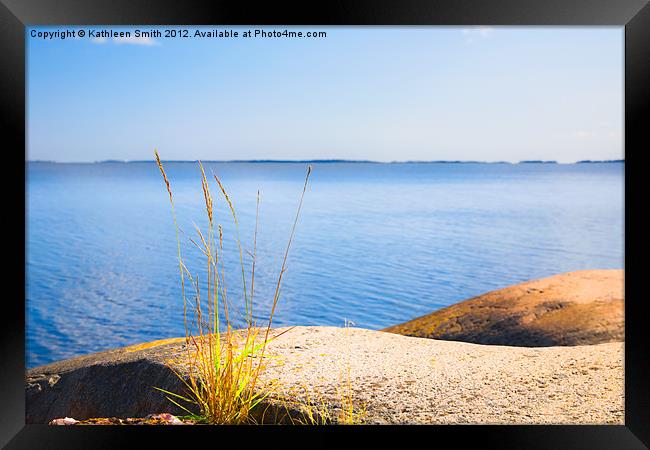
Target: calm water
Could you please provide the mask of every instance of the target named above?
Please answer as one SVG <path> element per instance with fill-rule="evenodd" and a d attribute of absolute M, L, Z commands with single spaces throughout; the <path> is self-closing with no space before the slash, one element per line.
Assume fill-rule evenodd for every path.
<path fill-rule="evenodd" d="M 484 292 L 527 280 L 572 270 L 623 267 L 623 163 L 564 165 L 538 164 L 331 164 L 315 164 L 292 250 L 274 323 L 281 325 L 343 325 L 345 318 L 364 328 L 381 329 Z M 152 163 L 59 164 L 33 163 L 27 164 L 27 367 L 86 353 L 184 333 L 174 229 L 167 194 L 156 166 Z M 247 249 L 251 247 L 255 215 L 255 194 L 259 187 L 261 198 L 255 297 L 260 315 L 268 310 L 304 178 L 306 163 L 213 163 L 205 166 L 221 177 L 238 211 L 242 238 Z M 167 163 L 167 170 L 173 189 L 181 228 L 192 236 L 192 220 L 202 227 L 206 222 L 198 169 L 194 163 Z M 232 224 L 221 198 L 216 199 L 218 220 L 224 224 L 228 289 L 232 296 L 239 290 L 240 274 Z M 192 271 L 199 271 L 197 251 L 184 243 L 184 252 Z"/>

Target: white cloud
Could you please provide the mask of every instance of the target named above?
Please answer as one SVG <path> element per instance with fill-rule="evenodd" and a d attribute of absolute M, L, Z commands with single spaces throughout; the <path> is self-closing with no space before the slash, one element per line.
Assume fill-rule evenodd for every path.
<path fill-rule="evenodd" d="M 618 131 L 609 129 L 611 130 L 600 130 L 596 131 L 590 130 L 581 130 L 573 131 L 571 134 L 573 138 L 583 141 L 595 140 L 610 139 L 614 139 L 616 140 L 621 139 L 621 133 Z"/>
<path fill-rule="evenodd" d="M 465 43 L 473 43 L 477 39 L 485 39 L 489 37 L 493 34 L 495 30 L 493 27 L 485 26 L 476 26 L 478 27 L 464 28 L 460 31 L 465 37 Z"/>
<path fill-rule="evenodd" d="M 105 37 L 96 37 L 92 39 L 92 42 L 98 44 L 103 44 L 107 42 L 107 38 Z"/>
<path fill-rule="evenodd" d="M 580 139 L 585 139 L 590 138 L 593 134 L 592 132 L 583 130 L 573 131 L 573 136 Z"/>
<path fill-rule="evenodd" d="M 118 38 L 120 37 L 113 38 L 113 42 L 117 44 L 125 44 L 142 45 L 149 46 L 160 45 L 157 41 L 149 37 L 134 37 L 132 36 L 130 37 Z"/>

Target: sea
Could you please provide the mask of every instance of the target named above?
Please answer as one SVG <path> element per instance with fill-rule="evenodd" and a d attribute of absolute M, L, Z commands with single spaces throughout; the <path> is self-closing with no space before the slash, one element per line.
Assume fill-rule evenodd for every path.
<path fill-rule="evenodd" d="M 313 166 L 283 274 L 273 326 L 309 325 L 350 326 L 380 330 L 492 290 L 572 270 L 624 268 L 624 162 L 561 164 L 535 163 L 204 162 L 214 207 L 215 246 L 219 241 L 218 226 L 223 230 L 219 258 L 234 327 L 245 324 L 244 283 L 248 297 L 253 292 L 253 318 L 262 325 L 269 314 L 309 165 Z M 26 162 L 26 367 L 32 367 L 105 349 L 185 335 L 176 228 L 165 183 L 154 161 L 133 162 L 71 163 Z M 183 260 L 205 302 L 206 258 L 196 245 L 201 243 L 197 228 L 207 237 L 209 228 L 198 162 L 163 162 L 173 195 Z M 237 226 L 214 177 L 219 177 L 235 210 Z M 192 300 L 196 294 L 186 277 L 186 295 Z M 251 279 L 254 254 L 254 284 Z"/>

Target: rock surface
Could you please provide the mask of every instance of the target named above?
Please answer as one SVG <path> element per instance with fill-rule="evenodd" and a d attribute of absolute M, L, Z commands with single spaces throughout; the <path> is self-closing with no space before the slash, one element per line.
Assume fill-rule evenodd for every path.
<path fill-rule="evenodd" d="M 592 344 L 624 340 L 624 270 L 587 270 L 567 273 L 527 282 L 491 292 L 453 305 L 404 323 L 387 328 L 383 331 L 404 335 L 475 343 L 534 347 L 559 345 L 564 346 Z"/>
<path fill-rule="evenodd" d="M 262 388 L 278 381 L 266 403 L 274 411 L 288 399 L 303 404 L 313 403 L 312 411 L 326 409 L 331 417 L 336 417 L 346 399 L 351 398 L 356 410 L 364 412 L 363 422 L 373 424 L 443 424 L 458 423 L 481 424 L 623 424 L 624 405 L 623 342 L 584 346 L 533 348 L 484 345 L 410 337 L 377 331 L 328 327 L 295 327 L 270 343 L 267 357 L 268 368 L 263 377 Z M 154 386 L 181 393 L 181 383 L 165 364 L 169 358 L 182 357 L 184 342 L 181 338 L 102 352 L 29 370 L 27 376 L 27 423 L 47 423 L 56 418 L 73 417 L 78 420 L 96 417 L 142 417 L 154 413 L 182 414 Z M 277 416 L 266 420 L 274 422 L 279 420 Z M 292 415 L 301 409 L 291 408 Z M 275 335 L 286 329 L 276 329 Z"/>
<path fill-rule="evenodd" d="M 182 389 L 182 382 L 167 366 L 165 361 L 179 353 L 184 342 L 184 338 L 154 342 L 97 353 L 61 361 L 27 371 L 26 384 L 26 423 L 46 423 L 56 418 L 72 417 L 78 420 L 96 417 L 143 417 L 149 414 L 163 411 L 178 414 L 183 412 L 180 408 L 173 407 L 161 392 L 153 389 L 154 386 L 174 392 Z"/>

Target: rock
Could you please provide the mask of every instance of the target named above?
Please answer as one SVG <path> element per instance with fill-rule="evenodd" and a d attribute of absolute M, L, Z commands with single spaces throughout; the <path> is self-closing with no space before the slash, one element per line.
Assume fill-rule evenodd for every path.
<path fill-rule="evenodd" d="M 280 336 L 270 343 L 265 358 L 268 366 L 259 383 L 260 392 L 271 392 L 256 412 L 256 419 L 268 423 L 286 423 L 292 420 L 310 423 L 307 413 L 312 412 L 316 421 L 346 422 L 350 416 L 343 414 L 351 400 L 355 421 L 372 424 L 438 424 L 461 423 L 490 424 L 624 424 L 623 344 L 619 342 L 585 346 L 534 348 L 483 345 L 409 337 L 395 334 L 354 328 L 315 327 L 273 329 L 273 336 Z M 102 352 L 29 370 L 27 376 L 27 423 L 47 423 L 58 417 L 73 417 L 80 421 L 95 417 L 141 417 L 162 412 L 180 415 L 154 386 L 180 393 L 183 386 L 163 363 L 170 357 L 183 357 L 184 338 Z M 60 376 L 53 386 L 46 381 L 54 375 Z M 37 382 L 41 390 L 32 387 Z"/>
<path fill-rule="evenodd" d="M 175 416 L 167 413 L 161 414 L 150 414 L 143 418 L 129 418 L 123 419 L 114 417 L 106 418 L 92 418 L 79 421 L 67 417 L 63 419 L 56 419 L 50 422 L 49 425 L 173 425 L 194 424 L 190 421 L 184 422 Z"/>
<path fill-rule="evenodd" d="M 149 343 L 92 354 L 58 362 L 27 371 L 26 402 L 26 423 L 47 423 L 55 418 L 68 416 L 83 419 L 95 417 L 142 417 L 148 414 L 163 411 L 182 415 L 182 410 L 170 403 L 162 392 L 153 389 L 154 386 L 173 392 L 182 389 L 182 381 L 166 366 L 166 360 L 180 353 L 184 345 L 184 338 L 180 338 Z"/>
<path fill-rule="evenodd" d="M 567 273 L 527 282 L 484 294 L 401 324 L 389 327 L 382 331 L 411 336 L 476 343 L 533 347 L 558 345 L 565 346 L 592 344 L 624 340 L 624 270 L 587 270 Z"/>
<path fill-rule="evenodd" d="M 165 413 L 160 414 L 151 414 L 145 417 L 145 420 L 155 421 L 159 421 L 166 424 L 175 425 L 183 424 L 183 422 L 175 416 L 171 414 Z"/>
<path fill-rule="evenodd" d="M 49 425 L 73 425 L 78 423 L 78 421 L 72 418 L 67 417 L 63 418 L 55 419 L 49 422 Z"/>

